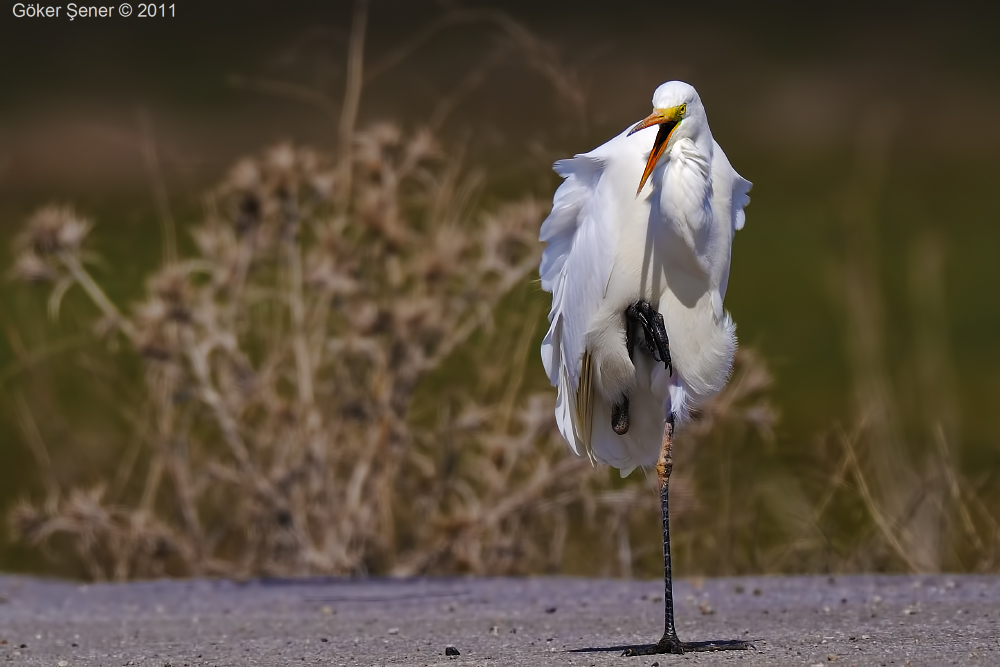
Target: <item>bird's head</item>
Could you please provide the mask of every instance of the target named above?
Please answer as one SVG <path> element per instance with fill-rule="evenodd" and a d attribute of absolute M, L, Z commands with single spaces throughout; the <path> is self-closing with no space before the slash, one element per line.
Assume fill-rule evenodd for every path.
<path fill-rule="evenodd" d="M 655 125 L 659 128 L 637 191 L 641 191 L 660 158 L 666 152 L 670 142 L 684 136 L 696 136 L 707 123 L 704 108 L 697 92 L 692 85 L 679 81 L 671 81 L 658 86 L 653 96 L 653 112 L 633 127 L 629 135 Z"/>

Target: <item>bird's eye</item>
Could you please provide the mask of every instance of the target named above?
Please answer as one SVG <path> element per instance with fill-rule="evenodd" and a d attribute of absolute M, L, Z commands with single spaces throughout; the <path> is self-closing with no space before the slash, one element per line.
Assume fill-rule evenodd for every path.
<path fill-rule="evenodd" d="M 682 116 L 686 114 L 687 108 L 686 102 L 680 106 L 678 115 Z"/>

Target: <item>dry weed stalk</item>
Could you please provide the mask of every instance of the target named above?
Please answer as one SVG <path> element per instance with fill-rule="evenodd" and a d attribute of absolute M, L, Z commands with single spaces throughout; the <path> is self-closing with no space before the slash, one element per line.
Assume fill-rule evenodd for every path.
<path fill-rule="evenodd" d="M 498 302 L 537 268 L 541 205 L 529 199 L 481 216 L 472 207 L 479 181 L 441 153 L 428 131 L 405 136 L 391 124 L 354 132 L 363 85 L 384 73 L 449 25 L 484 22 L 502 36 L 498 47 L 434 112 L 430 127 L 441 125 L 460 98 L 478 86 L 492 67 L 514 52 L 545 79 L 584 123 L 581 89 L 552 49 L 501 11 L 452 9 L 364 71 L 367 0 L 355 0 L 343 100 L 291 83 L 237 78 L 235 85 L 314 103 L 338 120 L 336 156 L 283 144 L 238 164 L 208 201 L 206 221 L 192 231 L 199 255 L 177 260 L 174 232 L 147 119 L 142 117 L 144 151 L 163 228 L 165 265 L 148 278 L 146 299 L 128 310 L 117 307 L 88 270 L 83 243 L 91 224 L 66 207 L 46 207 L 33 216 L 16 245 L 15 277 L 54 284 L 48 308 L 54 317 L 66 292 L 78 284 L 102 314 L 93 331 L 113 343 L 123 339 L 142 362 L 143 392 L 127 397 L 139 447 L 128 448 L 119 467 L 100 484 L 84 489 L 53 474 L 45 441 L 25 400 L 18 404 L 21 425 L 46 484 L 41 504 L 21 503 L 10 516 L 16 536 L 51 553 L 70 551 L 93 579 L 178 574 L 271 575 L 452 572 L 503 573 L 564 569 L 572 541 L 586 552 L 585 572 L 615 553 L 624 576 L 650 547 L 630 535 L 630 525 L 655 525 L 656 496 L 640 476 L 624 481 L 569 455 L 553 424 L 553 392 L 526 396 L 525 375 L 537 313 L 522 315 L 523 334 L 509 355 L 474 354 L 474 385 L 460 398 L 437 396 L 438 415 L 427 425 L 407 415 L 420 381 L 439 370 L 492 316 Z M 704 410 L 704 420 L 686 433 L 683 451 L 717 450 L 724 436 L 744 440 L 749 429 L 768 435 L 774 418 L 760 394 L 770 379 L 758 358 L 741 352 L 736 380 Z M 694 475 L 681 474 L 674 486 L 680 491 L 675 516 L 694 506 Z M 482 389 L 499 377 L 501 397 Z"/>
<path fill-rule="evenodd" d="M 619 483 L 604 470 L 569 455 L 553 425 L 551 392 L 526 397 L 523 385 L 537 313 L 531 312 L 510 355 L 477 354 L 477 376 L 503 378 L 502 397 L 490 400 L 473 388 L 459 402 L 442 395 L 439 415 L 426 426 L 407 418 L 419 382 L 437 369 L 490 318 L 500 300 L 537 268 L 537 228 L 544 211 L 534 200 L 510 204 L 472 223 L 475 177 L 463 177 L 460 165 L 444 159 L 428 133 L 405 136 L 394 126 L 380 125 L 356 136 L 349 192 L 337 176 L 338 160 L 308 149 L 283 144 L 237 164 L 208 202 L 207 220 L 192 231 L 199 254 L 165 265 L 148 278 L 146 299 L 125 310 L 114 304 L 88 270 L 84 241 L 91 224 L 66 207 L 46 207 L 32 217 L 16 245 L 15 274 L 24 280 L 54 282 L 49 304 L 54 316 L 67 290 L 79 284 L 101 314 L 95 333 L 127 344 L 142 360 L 144 392 L 132 401 L 141 451 L 119 470 L 115 481 L 85 489 L 52 480 L 41 504 L 21 503 L 11 516 L 17 534 L 31 545 L 68 545 L 93 578 L 178 574 L 273 575 L 452 572 L 504 573 L 560 569 L 574 519 L 591 527 L 602 550 L 619 555 L 623 574 L 631 571 L 633 544 L 628 532 L 630 514 L 655 514 L 655 495 L 641 482 Z M 768 430 L 770 414 L 748 398 L 768 382 L 760 364 L 743 354 L 737 379 L 705 412 L 704 421 L 746 421 Z M 47 467 L 43 435 L 25 427 L 39 466 Z M 695 425 L 684 447 L 697 448 L 708 428 Z M 32 423 L 30 408 L 24 404 L 22 423 Z"/>
<path fill-rule="evenodd" d="M 125 339 L 144 360 L 146 420 L 139 428 L 149 458 L 141 499 L 109 499 L 101 488 L 61 495 L 53 490 L 42 507 L 20 506 L 13 519 L 22 537 L 37 544 L 55 533 L 72 533 L 78 553 L 95 577 L 156 574 L 169 562 L 173 571 L 188 573 L 342 573 L 386 568 L 397 556 L 396 532 L 411 496 L 430 473 L 414 466 L 414 440 L 405 415 L 419 379 L 436 367 L 488 317 L 498 300 L 532 271 L 537 261 L 536 229 L 543 212 L 535 201 L 512 204 L 470 225 L 472 182 L 461 178 L 459 166 L 442 161 L 434 141 L 424 132 L 407 137 L 385 124 L 357 135 L 349 193 L 340 192 L 335 160 L 313 151 L 284 144 L 240 163 L 210 200 L 208 220 L 193 231 L 200 256 L 165 265 L 148 279 L 146 299 L 125 312 L 112 302 L 87 269 L 83 243 L 91 225 L 68 208 L 48 207 L 36 213 L 17 242 L 16 276 L 54 282 L 49 310 L 56 315 L 64 294 L 79 284 L 102 313 L 99 331 Z M 339 213 L 336 200 L 352 202 L 348 213 Z"/>
<path fill-rule="evenodd" d="M 810 507 L 803 495 L 798 528 L 787 528 L 800 537 L 785 550 L 784 559 L 799 558 L 807 570 L 939 572 L 943 570 L 989 570 L 994 567 L 998 525 L 961 474 L 950 444 L 959 442 L 959 421 L 947 341 L 941 241 L 925 233 L 911 247 L 910 268 L 914 348 L 900 379 L 890 374 L 883 323 L 888 311 L 882 301 L 876 214 L 887 171 L 892 122 L 890 110 L 876 108 L 860 127 L 856 170 L 845 192 L 841 216 L 845 255 L 835 279 L 847 328 L 847 351 L 854 385 L 855 417 L 850 433 L 838 426 L 831 435 L 840 457 L 820 503 Z"/>

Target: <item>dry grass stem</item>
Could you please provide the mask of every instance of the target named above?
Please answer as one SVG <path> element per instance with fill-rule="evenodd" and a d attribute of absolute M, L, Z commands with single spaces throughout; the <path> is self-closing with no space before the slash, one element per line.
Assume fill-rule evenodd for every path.
<path fill-rule="evenodd" d="M 615 477 L 568 454 L 554 426 L 552 393 L 533 395 L 523 389 L 541 312 L 531 307 L 508 344 L 487 332 L 500 301 L 536 270 L 540 248 L 536 238 L 544 207 L 529 199 L 489 212 L 475 211 L 476 174 L 463 177 L 461 165 L 448 160 L 426 131 L 407 135 L 391 125 L 375 125 L 354 138 L 347 212 L 340 209 L 336 157 L 284 143 L 237 164 L 208 200 L 206 221 L 190 230 L 199 253 L 165 264 L 148 277 L 145 298 L 125 309 L 112 301 L 90 270 L 83 240 L 91 226 L 69 208 L 47 207 L 31 218 L 16 247 L 19 257 L 34 256 L 45 269 L 17 274 L 25 280 L 47 280 L 62 295 L 78 284 L 100 314 L 99 335 L 122 339 L 121 353 L 141 361 L 142 383 L 121 405 L 134 427 L 104 484 L 84 486 L 48 475 L 45 496 L 38 504 L 22 503 L 10 517 L 17 536 L 51 554 L 70 552 L 94 579 L 177 574 L 271 575 L 454 572 L 525 572 L 562 567 L 571 534 L 587 526 L 610 535 L 603 547 L 622 558 L 621 572 L 631 572 L 631 535 L 621 525 L 633 511 L 654 512 L 655 493 L 610 493 Z M 459 387 L 438 396 L 428 420 L 408 416 L 419 387 L 463 348 L 475 358 L 473 389 Z M 743 373 L 705 414 L 705 421 L 728 420 L 768 379 L 758 370 Z M 41 434 L 23 401 L 21 426 L 41 469 L 50 468 Z M 766 431 L 770 420 L 758 405 L 744 413 Z M 698 425 L 690 431 L 692 446 L 708 430 Z"/>
<path fill-rule="evenodd" d="M 483 175 L 438 145 L 431 129 L 403 129 L 389 122 L 356 129 L 363 88 L 449 26 L 483 23 L 498 31 L 500 44 L 436 108 L 431 126 L 443 125 L 453 108 L 509 56 L 520 55 L 585 122 L 582 88 L 549 47 L 499 10 L 454 8 L 366 68 L 365 47 L 366 1 L 356 0 L 342 97 L 280 81 L 239 78 L 238 85 L 315 104 L 338 126 L 334 154 L 285 142 L 238 161 L 207 197 L 199 223 L 174 223 L 148 120 L 142 116 L 143 148 L 164 243 L 163 264 L 146 275 L 144 297 L 132 304 L 115 301 L 89 250 L 91 222 L 66 205 L 41 207 L 16 238 L 11 278 L 47 286 L 48 313 L 56 319 L 65 300 L 87 300 L 95 321 L 68 340 L 29 347 L 13 325 L 6 332 L 18 361 L 0 372 L 2 384 L 64 350 L 103 346 L 115 363 L 99 368 L 80 355 L 79 381 L 111 406 L 102 418 L 126 423 L 123 432 L 100 442 L 110 454 L 88 475 L 59 463 L 87 457 L 71 418 L 15 389 L 13 409 L 42 481 L 37 497 L 19 503 L 8 517 L 17 539 L 95 579 L 180 575 L 273 576 L 382 574 L 575 572 L 627 576 L 656 573 L 661 565 L 655 480 L 638 473 L 623 481 L 609 469 L 570 455 L 553 422 L 554 390 L 534 391 L 542 382 L 536 351 L 543 311 L 540 292 L 527 293 L 542 251 L 536 235 L 548 205 L 530 198 L 483 208 Z M 1000 527 L 983 501 L 982 489 L 961 474 L 960 421 L 948 351 L 941 241 L 925 235 L 912 247 L 910 273 L 915 348 L 902 373 L 893 374 L 885 349 L 876 213 L 888 166 L 893 117 L 876 108 L 859 127 L 857 166 L 838 206 L 844 249 L 835 277 L 854 395 L 850 428 L 834 428 L 809 447 L 816 475 L 792 474 L 780 465 L 768 366 L 754 350 L 740 349 L 731 381 L 677 436 L 671 494 L 675 556 L 689 575 L 751 572 L 988 570 L 995 567 Z M 191 234 L 196 250 L 184 256 L 177 248 L 176 230 Z"/>

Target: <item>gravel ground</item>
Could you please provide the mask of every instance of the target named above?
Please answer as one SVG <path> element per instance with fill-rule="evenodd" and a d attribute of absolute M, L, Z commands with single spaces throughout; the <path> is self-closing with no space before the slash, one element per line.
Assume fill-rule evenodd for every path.
<path fill-rule="evenodd" d="M 622 647 L 656 640 L 662 629 L 661 583 L 653 581 L 625 581 L 564 578 L 464 578 L 397 580 L 158 581 L 141 583 L 84 585 L 22 577 L 0 577 L 0 664 L 66 666 L 89 665 L 337 665 L 662 665 L 1000 665 L 1000 578 L 973 576 L 738 577 L 678 582 L 676 595 L 680 636 L 690 640 L 746 638 L 754 641 L 755 651 L 621 658 Z M 460 655 L 446 656 L 446 647 L 453 645 Z"/>

